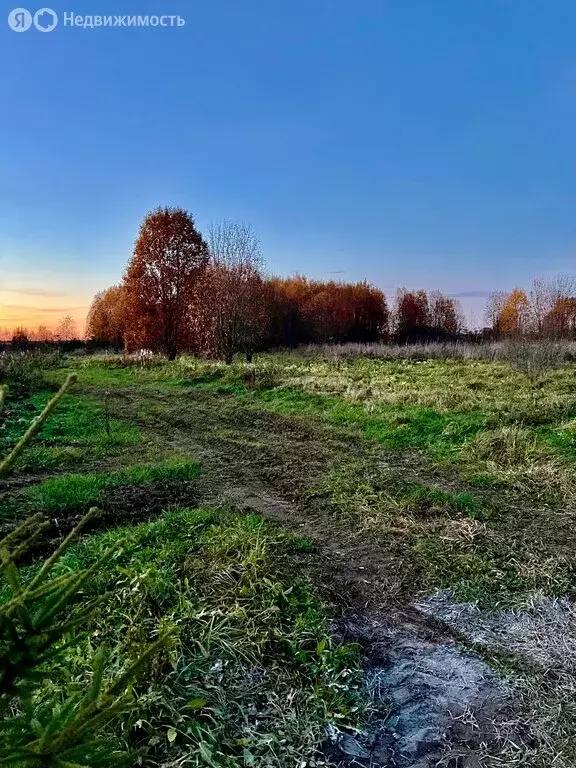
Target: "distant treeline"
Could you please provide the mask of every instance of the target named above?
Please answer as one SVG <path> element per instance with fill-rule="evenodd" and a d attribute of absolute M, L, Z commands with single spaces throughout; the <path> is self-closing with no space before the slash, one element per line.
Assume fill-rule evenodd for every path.
<path fill-rule="evenodd" d="M 391 312 L 383 292 L 367 282 L 352 283 L 314 280 L 298 275 L 289 278 L 271 277 L 265 274 L 258 240 L 249 225 L 224 221 L 211 228 L 206 239 L 198 231 L 190 214 L 181 209 L 159 208 L 145 218 L 121 284 L 97 294 L 90 309 L 86 332 L 90 338 L 132 351 L 142 349 L 165 352 L 171 359 L 180 351 L 187 350 L 230 361 L 236 352 L 244 352 L 249 360 L 255 350 L 320 343 L 372 342 L 393 339 L 403 342 L 457 338 L 463 327 L 462 314 L 457 301 L 440 293 L 400 291 L 395 309 Z"/>
<path fill-rule="evenodd" d="M 240 351 L 250 360 L 254 351 L 311 344 L 368 343 L 390 341 L 402 344 L 463 340 L 470 341 L 517 337 L 576 337 L 576 281 L 567 275 L 535 280 L 528 292 L 518 288 L 509 293 L 495 292 L 489 297 L 486 310 L 487 327 L 473 334 L 465 330 L 462 311 L 458 301 L 437 291 L 399 289 L 391 308 L 382 290 L 366 282 L 352 283 L 309 279 L 301 275 L 285 278 L 269 276 L 265 272 L 259 241 L 249 224 L 223 221 L 211 227 L 206 238 L 197 230 L 192 216 L 181 208 L 158 208 L 145 217 L 121 283 L 96 294 L 87 317 L 87 350 L 108 347 L 130 351 L 145 350 L 163 353 L 173 359 L 179 352 L 188 351 L 229 361 Z M 42 327 L 33 334 L 22 328 L 15 332 L 10 345 L 11 349 L 25 349 L 40 345 L 83 347 L 72 319 L 67 316 L 53 333 Z"/>

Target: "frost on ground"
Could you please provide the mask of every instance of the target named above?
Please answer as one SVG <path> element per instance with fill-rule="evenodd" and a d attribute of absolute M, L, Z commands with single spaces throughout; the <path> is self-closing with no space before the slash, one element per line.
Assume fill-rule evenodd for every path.
<path fill-rule="evenodd" d="M 346 735 L 333 728 L 328 735 L 347 765 L 399 768 L 493 768 L 503 766 L 530 768 L 574 768 L 576 764 L 576 612 L 571 601 L 532 594 L 514 609 L 487 612 L 470 603 L 455 603 L 451 591 L 441 591 L 415 605 L 418 611 L 443 623 L 501 667 L 498 672 L 480 654 L 462 649 L 462 643 L 438 640 L 377 623 L 349 626 L 346 633 L 363 645 L 369 665 L 366 681 L 367 690 L 380 712 L 366 734 Z"/>
<path fill-rule="evenodd" d="M 546 670 L 550 669 L 576 675 L 576 612 L 571 602 L 565 598 L 552 598 L 539 593 L 531 594 L 513 610 L 486 612 L 480 610 L 474 603 L 454 603 L 451 590 L 442 590 L 415 606 L 422 612 L 439 619 L 464 635 L 472 642 L 497 650 L 510 652 L 522 657 L 532 665 L 536 664 Z"/>
<path fill-rule="evenodd" d="M 576 758 L 576 609 L 569 599 L 548 597 L 540 593 L 531 593 L 513 609 L 489 612 L 482 611 L 475 604 L 455 603 L 450 590 L 443 590 L 416 605 L 420 611 L 442 621 L 456 630 L 472 642 L 498 654 L 504 654 L 517 672 L 517 689 L 526 714 L 526 726 L 531 737 L 525 738 L 522 765 L 553 765 L 557 768 L 575 768 Z"/>
<path fill-rule="evenodd" d="M 353 632 L 365 648 L 370 665 L 366 680 L 367 691 L 379 709 L 390 713 L 384 718 L 375 718 L 368 733 L 352 741 L 346 737 L 339 742 L 340 750 L 353 765 L 407 768 L 431 768 L 438 765 L 471 766 L 489 765 L 482 762 L 470 762 L 476 755 L 491 752 L 501 754 L 503 744 L 512 734 L 508 726 L 513 708 L 513 691 L 495 675 L 490 666 L 475 654 L 461 650 L 452 642 L 436 642 L 384 629 L 380 626 L 353 628 Z M 337 741 L 332 733 L 332 742 Z"/>

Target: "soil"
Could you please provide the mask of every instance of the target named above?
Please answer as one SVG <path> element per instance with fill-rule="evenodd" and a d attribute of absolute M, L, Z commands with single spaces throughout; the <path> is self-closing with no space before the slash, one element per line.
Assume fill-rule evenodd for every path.
<path fill-rule="evenodd" d="M 27 549 L 22 561 L 30 561 L 40 556 L 45 556 L 51 552 L 83 517 L 92 506 L 97 506 L 100 512 L 91 519 L 85 528 L 85 532 L 105 529 L 114 526 L 144 522 L 158 516 L 170 506 L 196 506 L 198 502 L 198 492 L 195 483 L 188 481 L 165 481 L 161 483 L 150 483 L 143 485 L 116 486 L 105 489 L 94 503 L 78 506 L 73 510 L 64 510 L 54 514 L 47 520 L 48 526 Z M 14 527 L 14 523 L 9 515 L 4 515 L 0 525 L 0 538 L 10 532 Z M 23 514 L 19 509 L 19 520 Z"/>

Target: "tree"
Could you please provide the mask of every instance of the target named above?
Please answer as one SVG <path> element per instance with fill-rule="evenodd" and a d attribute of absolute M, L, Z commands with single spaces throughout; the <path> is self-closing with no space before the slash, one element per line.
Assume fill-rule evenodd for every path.
<path fill-rule="evenodd" d="M 50 342 L 54 341 L 54 332 L 47 327 L 42 325 L 37 328 L 35 334 L 36 340 L 40 342 Z"/>
<path fill-rule="evenodd" d="M 311 341 L 313 332 L 304 316 L 304 307 L 311 299 L 314 293 L 313 283 L 301 275 L 295 275 L 289 278 L 272 277 L 266 281 L 266 288 L 268 300 L 268 323 L 267 342 L 269 346 L 292 347 Z"/>
<path fill-rule="evenodd" d="M 308 327 L 313 341 L 339 343 L 377 341 L 387 332 L 388 313 L 384 294 L 378 289 L 364 282 L 355 284 L 331 281 L 326 283 L 318 282 L 311 282 L 309 295 L 301 308 L 304 324 Z"/>
<path fill-rule="evenodd" d="M 97 293 L 94 298 L 87 317 L 86 334 L 94 340 L 106 342 L 119 347 L 123 346 L 126 322 L 125 289 L 121 286 L 112 286 L 104 291 Z"/>
<path fill-rule="evenodd" d="M 519 336 L 525 334 L 529 327 L 530 317 L 530 303 L 525 291 L 515 287 L 509 294 L 504 297 L 497 320 L 497 324 L 499 333 L 509 336 Z"/>
<path fill-rule="evenodd" d="M 554 322 L 549 322 L 557 312 L 558 308 L 562 305 L 562 301 L 568 299 L 576 294 L 576 278 L 569 274 L 560 274 L 550 277 L 541 276 L 533 280 L 530 292 L 530 303 L 535 329 L 539 334 L 555 332 Z"/>
<path fill-rule="evenodd" d="M 271 278 L 265 283 L 268 294 L 268 344 L 275 346 L 295 346 L 302 343 L 357 342 L 377 341 L 387 335 L 389 314 L 384 294 L 378 288 L 365 282 L 355 284 L 335 282 L 311 281 L 299 274 L 289 278 Z"/>
<path fill-rule="evenodd" d="M 191 309 L 197 292 L 199 280 L 206 268 L 209 260 L 209 250 L 191 215 L 183 209 L 166 207 L 156 209 L 147 215 L 141 225 L 133 254 L 125 273 L 123 286 L 125 290 L 127 312 L 125 329 L 127 346 L 131 348 L 146 347 L 161 349 L 171 361 L 191 339 L 192 317 Z"/>
<path fill-rule="evenodd" d="M 430 323 L 433 329 L 436 329 L 444 334 L 455 335 L 460 332 L 464 323 L 462 310 L 459 304 L 456 300 L 445 295 L 438 291 L 432 291 L 429 298 L 430 314 Z"/>
<path fill-rule="evenodd" d="M 67 315 L 59 322 L 55 330 L 55 338 L 59 341 L 68 341 L 78 338 L 78 333 L 76 323 L 70 315 Z"/>
<path fill-rule="evenodd" d="M 506 300 L 506 293 L 502 291 L 494 291 L 488 295 L 485 311 L 485 321 L 492 330 L 494 334 L 499 335 L 500 333 L 500 325 L 502 309 Z"/>
<path fill-rule="evenodd" d="M 561 297 L 556 300 L 553 306 L 544 318 L 540 330 L 548 335 L 561 338 L 566 337 L 573 337 L 576 332 L 576 297 Z"/>
<path fill-rule="evenodd" d="M 235 353 L 241 351 L 245 353 L 247 361 L 251 362 L 254 350 L 263 339 L 267 314 L 266 294 L 261 272 L 262 262 L 259 241 L 251 227 L 247 224 L 223 220 L 210 228 L 209 235 L 210 263 L 202 283 L 201 301 L 196 309 L 204 349 L 231 363 Z"/>
<path fill-rule="evenodd" d="M 21 327 L 16 329 L 15 330 L 11 340 L 11 344 L 14 350 L 23 351 L 29 348 L 30 344 L 29 333 L 27 329 Z"/>
<path fill-rule="evenodd" d="M 403 288 L 398 290 L 396 312 L 396 329 L 399 342 L 419 341 L 429 337 L 430 316 L 428 298 L 427 294 L 424 290 L 414 291 L 408 291 Z"/>

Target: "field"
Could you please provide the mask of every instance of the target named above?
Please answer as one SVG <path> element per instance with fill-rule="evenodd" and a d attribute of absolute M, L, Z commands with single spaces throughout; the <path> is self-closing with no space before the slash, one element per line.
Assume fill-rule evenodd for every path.
<path fill-rule="evenodd" d="M 118 671 L 147 639 L 169 624 L 178 630 L 172 645 L 138 685 L 139 706 L 107 727 L 114 749 L 142 750 L 143 765 L 272 766 L 340 765 L 383 766 L 576 766 L 576 617 L 571 606 L 576 593 L 576 370 L 560 356 L 535 365 L 491 355 L 481 360 L 465 355 L 366 356 L 327 349 L 258 356 L 255 363 L 226 365 L 185 357 L 170 363 L 158 358 L 110 356 L 53 359 L 30 365 L 23 387 L 9 389 L 0 430 L 0 455 L 5 454 L 69 372 L 79 379 L 10 478 L 0 481 L 0 524 L 5 533 L 27 515 L 43 510 L 52 522 L 32 554 L 44 553 L 94 504 L 101 510 L 90 531 L 65 556 L 59 568 L 72 570 L 93 562 L 113 541 L 124 541 L 122 555 L 89 588 L 95 595 L 112 589 L 112 598 L 98 615 L 96 629 L 54 663 L 53 686 L 38 696 L 38 708 L 82 684 L 85 659 L 94 651 L 96 634 L 114 648 L 109 667 Z"/>

